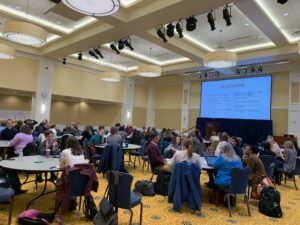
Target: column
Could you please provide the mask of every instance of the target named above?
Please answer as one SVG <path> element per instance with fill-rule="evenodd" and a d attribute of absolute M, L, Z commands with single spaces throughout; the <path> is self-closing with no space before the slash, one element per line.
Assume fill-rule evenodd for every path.
<path fill-rule="evenodd" d="M 40 59 L 38 76 L 37 81 L 36 95 L 32 98 L 32 118 L 39 122 L 43 120 L 44 119 L 50 120 L 51 97 L 52 93 L 52 85 L 54 69 L 54 62 L 53 60 L 41 57 Z"/>
<path fill-rule="evenodd" d="M 188 124 L 189 126 L 189 117 L 190 99 L 190 85 L 191 87 L 190 81 L 184 81 L 183 84 L 183 89 L 182 102 L 181 111 L 181 131 L 183 131 L 189 129 Z"/>
<path fill-rule="evenodd" d="M 134 79 L 130 78 L 127 78 L 125 82 L 124 94 L 122 110 L 122 119 L 121 123 L 126 125 L 131 124 L 132 124 L 132 116 L 134 101 L 134 88 L 135 84 L 134 83 Z"/>
<path fill-rule="evenodd" d="M 148 93 L 147 108 L 147 112 L 146 127 L 154 127 L 155 123 L 155 98 L 156 100 L 155 86 L 154 88 L 153 86 L 148 88 Z"/>
<path fill-rule="evenodd" d="M 297 70 L 296 72 L 290 72 L 289 77 L 289 98 L 288 127 L 288 133 L 294 135 L 298 137 L 298 142 L 300 145 L 300 74 Z"/>

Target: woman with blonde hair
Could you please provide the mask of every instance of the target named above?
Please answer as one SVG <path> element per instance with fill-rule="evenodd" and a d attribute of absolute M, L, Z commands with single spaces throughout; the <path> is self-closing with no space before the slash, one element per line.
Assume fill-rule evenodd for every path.
<path fill-rule="evenodd" d="M 197 164 L 201 171 L 201 164 L 199 155 L 195 153 L 193 153 L 193 147 L 192 140 L 190 139 L 186 139 L 183 143 L 183 151 L 176 151 L 176 152 L 172 158 L 168 160 L 167 164 L 170 166 L 171 170 L 173 169 L 174 165 L 178 162 L 186 161 L 187 162 Z"/>
<path fill-rule="evenodd" d="M 218 140 L 214 140 L 210 143 L 212 144 L 208 147 L 207 151 L 211 154 L 209 155 L 214 155 L 215 153 L 215 151 L 220 141 Z"/>

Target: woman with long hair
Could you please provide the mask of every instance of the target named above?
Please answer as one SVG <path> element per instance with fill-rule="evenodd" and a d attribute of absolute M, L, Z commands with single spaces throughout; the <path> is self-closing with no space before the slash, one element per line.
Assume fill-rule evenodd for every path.
<path fill-rule="evenodd" d="M 183 143 L 183 151 L 176 151 L 176 152 L 172 158 L 167 161 L 169 162 L 167 162 L 170 167 L 171 171 L 173 169 L 174 165 L 178 162 L 186 161 L 187 162 L 193 163 L 198 165 L 201 170 L 201 164 L 199 155 L 193 152 L 193 147 L 192 140 L 188 139 L 186 139 Z"/>

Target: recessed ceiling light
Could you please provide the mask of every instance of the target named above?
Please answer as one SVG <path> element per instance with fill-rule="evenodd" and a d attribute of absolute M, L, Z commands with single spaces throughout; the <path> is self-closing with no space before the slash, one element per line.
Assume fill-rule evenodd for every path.
<path fill-rule="evenodd" d="M 247 23 L 245 23 L 245 26 L 249 26 L 249 24 Z"/>
<path fill-rule="evenodd" d="M 283 16 L 287 16 L 290 15 L 286 12 L 287 13 L 283 13 Z"/>
<path fill-rule="evenodd" d="M 22 8 L 20 6 L 16 6 L 16 9 L 20 10 Z"/>

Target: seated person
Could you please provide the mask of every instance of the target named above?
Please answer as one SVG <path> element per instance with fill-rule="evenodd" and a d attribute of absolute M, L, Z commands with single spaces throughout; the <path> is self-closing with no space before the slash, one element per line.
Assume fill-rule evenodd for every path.
<path fill-rule="evenodd" d="M 93 127 L 89 125 L 85 126 L 85 127 L 81 135 L 82 135 L 82 141 L 87 140 L 87 142 L 91 139 L 94 134 L 93 131 Z"/>
<path fill-rule="evenodd" d="M 122 124 L 122 126 L 120 126 L 118 130 L 118 134 L 122 137 L 122 142 L 126 142 L 127 133 L 125 132 L 125 128 Z"/>
<path fill-rule="evenodd" d="M 275 142 L 273 137 L 272 136 L 268 136 L 267 138 L 267 142 L 269 142 L 271 146 L 271 150 L 276 154 L 277 159 L 282 161 L 284 160 L 282 152 L 278 144 Z"/>
<path fill-rule="evenodd" d="M 251 170 L 249 177 L 249 184 L 253 186 L 253 190 L 256 190 L 258 185 L 259 184 L 260 184 L 262 180 L 266 175 L 265 169 L 263 164 L 261 160 L 258 158 L 258 154 L 259 150 L 258 150 L 257 146 L 252 146 L 248 145 L 250 146 L 246 146 L 245 150 L 245 154 L 243 157 L 246 164 Z M 256 192 L 252 192 L 252 197 L 254 198 L 258 197 Z"/>
<path fill-rule="evenodd" d="M 265 155 L 273 156 L 276 157 L 276 154 L 271 150 L 271 146 L 270 142 L 265 141 L 263 144 L 263 147 L 264 151 L 261 151 L 259 154 L 260 156 Z"/>
<path fill-rule="evenodd" d="M 68 166 L 72 167 L 76 164 L 80 164 L 87 163 L 87 160 L 84 159 L 83 150 L 80 145 L 78 140 L 73 136 L 70 136 L 67 140 L 67 147 L 64 151 L 63 149 L 60 159 L 60 168 L 64 169 L 64 168 Z"/>
<path fill-rule="evenodd" d="M 211 144 L 213 141 L 218 141 L 219 143 L 220 139 L 218 135 L 217 135 L 215 131 L 214 130 L 211 134 L 210 140 Z"/>
<path fill-rule="evenodd" d="M 0 139 L 3 140 L 12 140 L 18 132 L 16 128 L 13 127 L 13 120 L 9 119 L 6 122 L 6 127 L 1 131 L 1 135 Z"/>
<path fill-rule="evenodd" d="M 221 147 L 227 143 L 228 143 L 229 137 L 229 135 L 225 132 L 223 132 L 221 136 L 221 138 L 220 142 L 217 147 L 215 151 L 215 156 L 218 156 L 220 152 Z"/>
<path fill-rule="evenodd" d="M 186 161 L 187 162 L 193 163 L 198 165 L 201 171 L 201 164 L 199 155 L 193 152 L 193 146 L 192 140 L 187 139 L 183 144 L 183 151 L 176 151 L 173 157 L 167 161 L 167 163 L 170 167 L 170 174 L 175 164 L 178 162 Z"/>
<path fill-rule="evenodd" d="M 181 137 L 179 136 L 173 136 L 172 141 L 172 143 L 164 150 L 164 154 L 165 154 L 171 157 L 175 154 L 176 151 L 178 151 L 182 150 L 181 141 Z"/>
<path fill-rule="evenodd" d="M 214 180 L 214 184 L 219 187 L 223 188 L 227 188 L 230 184 L 231 180 L 231 169 L 234 168 L 242 168 L 242 162 L 240 158 L 235 152 L 231 144 L 227 143 L 224 143 L 220 148 L 220 153 L 215 163 L 212 165 L 216 171 L 216 177 Z"/>
<path fill-rule="evenodd" d="M 148 146 L 146 152 L 149 157 L 149 161 L 151 166 L 159 171 L 162 171 L 170 173 L 171 170 L 166 161 L 161 154 L 158 146 L 157 145 L 158 141 L 159 143 L 159 136 L 157 132 L 152 132 L 150 135 L 150 139 L 151 141 Z"/>
<path fill-rule="evenodd" d="M 7 177 L 7 174 L 5 170 L 1 168 L 0 169 L 0 187 L 3 188 L 12 188 L 15 192 L 17 194 L 22 194 L 27 192 L 27 190 L 23 190 L 21 189 L 21 185 L 19 179 L 14 178 L 10 177 Z"/>
<path fill-rule="evenodd" d="M 99 126 L 99 128 L 98 132 L 97 132 L 89 139 L 88 144 L 89 145 L 97 145 L 102 144 L 104 140 L 103 141 L 104 137 L 103 139 L 104 135 L 104 128 L 103 126 Z"/>
<path fill-rule="evenodd" d="M 236 137 L 233 137 L 229 138 L 229 143 L 232 145 L 235 152 L 242 160 L 243 153 L 243 149 L 238 146 L 238 139 Z"/>
<path fill-rule="evenodd" d="M 20 133 L 16 134 L 16 136 L 10 141 L 9 145 L 13 147 L 14 147 L 14 156 L 18 156 L 23 150 L 27 144 L 33 141 L 32 131 L 30 127 L 27 125 L 25 124 L 20 127 Z"/>
<path fill-rule="evenodd" d="M 296 166 L 297 154 L 294 148 L 294 145 L 292 141 L 285 141 L 284 146 L 284 155 L 283 172 L 288 173 L 292 172 L 294 170 Z"/>
<path fill-rule="evenodd" d="M 214 156 L 215 155 L 215 151 L 219 143 L 219 141 L 218 140 L 214 140 L 210 143 L 212 144 L 207 148 L 207 153 L 208 151 L 209 155 Z"/>
<path fill-rule="evenodd" d="M 52 131 L 50 130 L 46 130 L 44 134 L 45 136 L 45 140 L 39 144 L 38 151 L 40 155 L 46 155 L 46 150 L 48 149 L 52 150 L 51 151 L 50 155 L 57 155 L 59 153 L 58 148 L 58 144 L 56 140 L 54 139 L 54 135 Z"/>
<path fill-rule="evenodd" d="M 122 148 L 123 141 L 121 136 L 118 133 L 118 131 L 116 127 L 111 127 L 110 131 L 110 135 L 107 138 L 107 144 L 110 145 L 118 145 Z"/>

